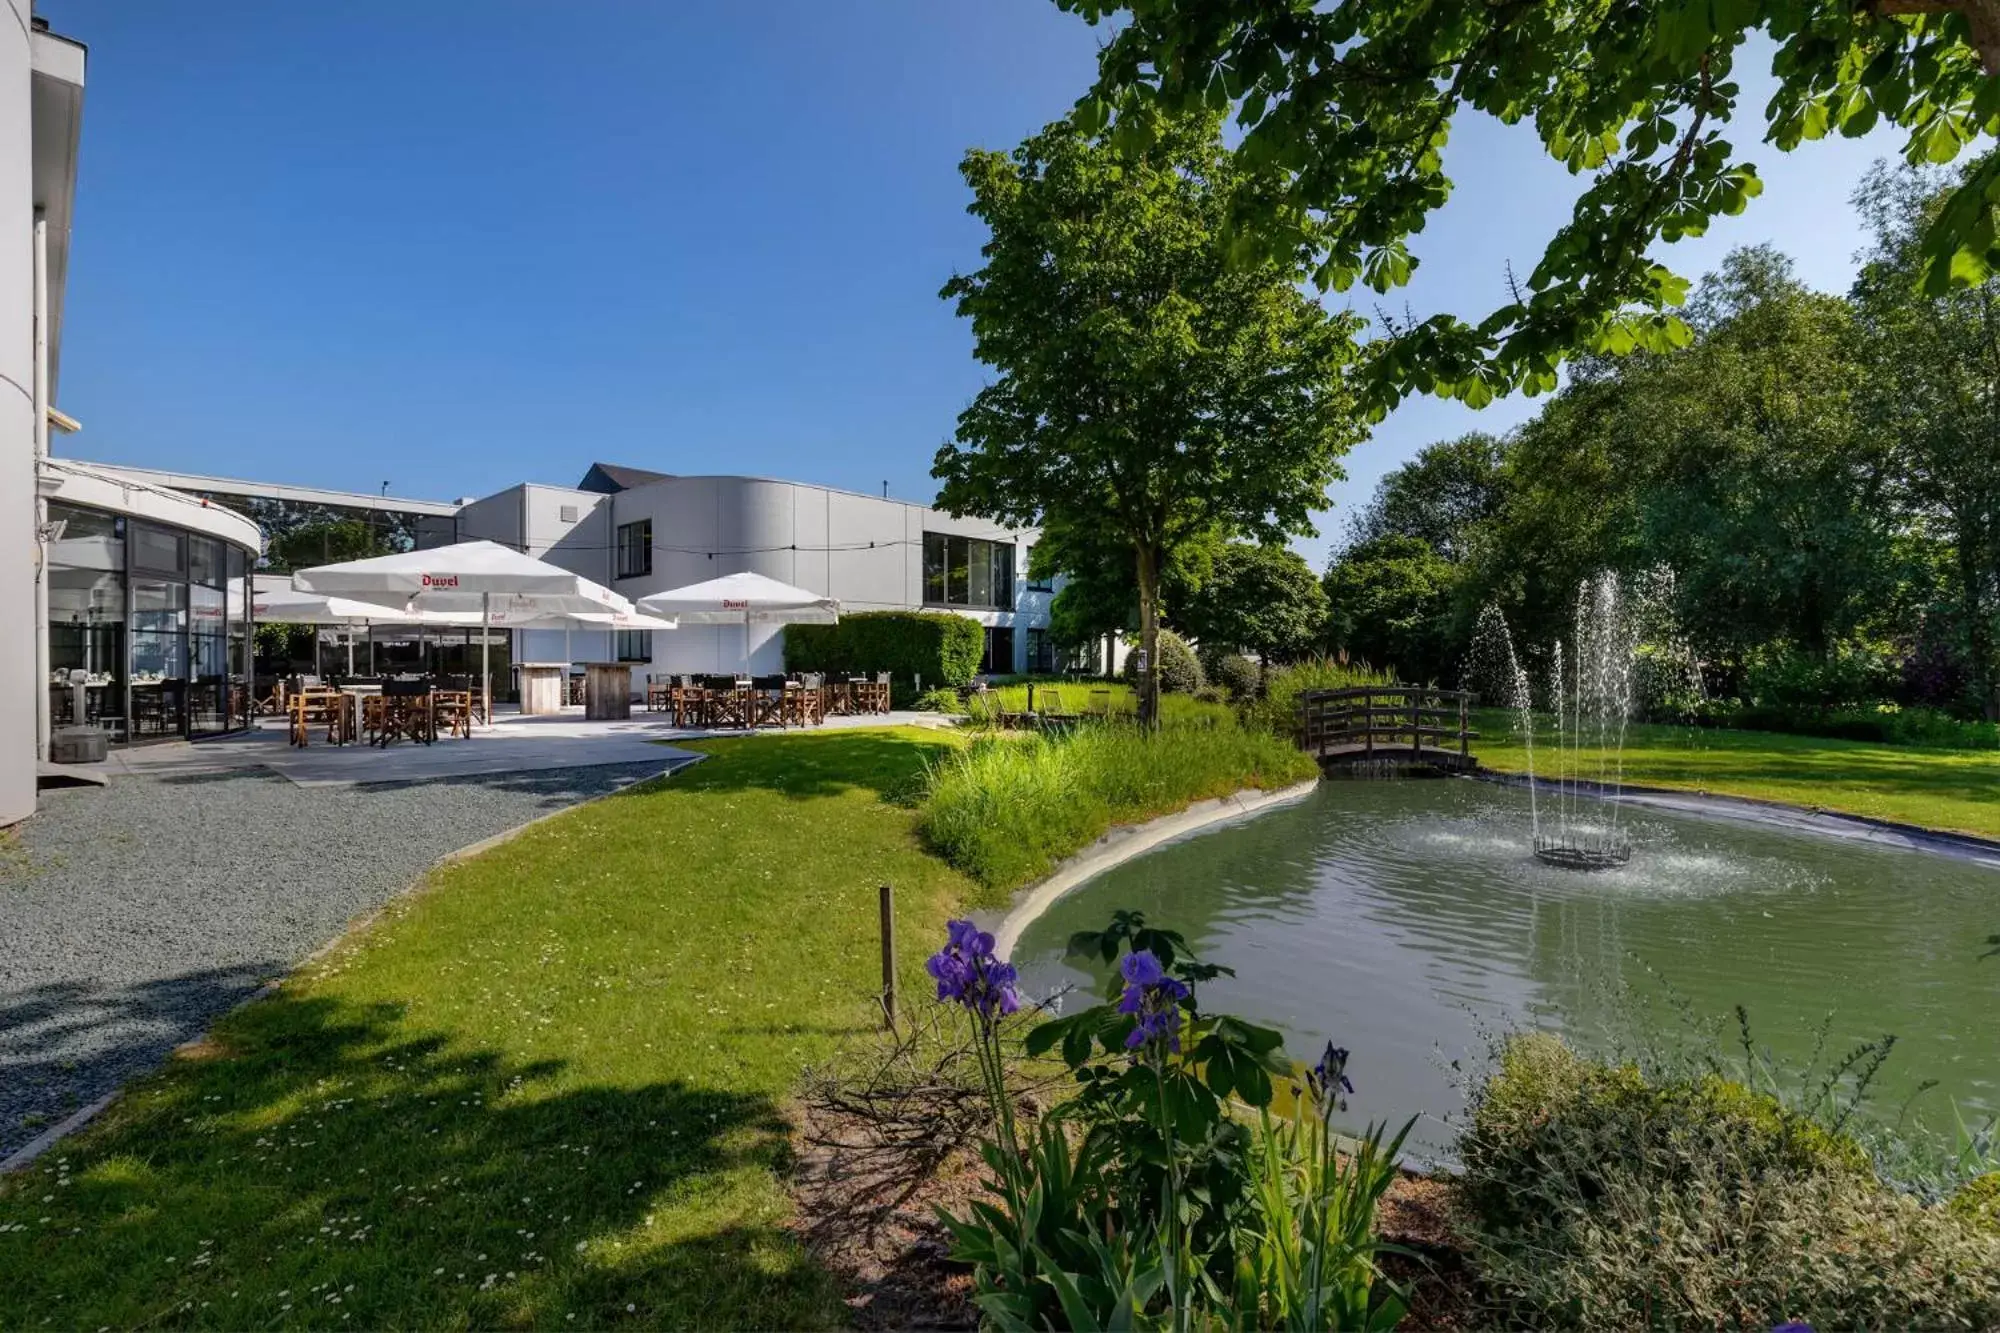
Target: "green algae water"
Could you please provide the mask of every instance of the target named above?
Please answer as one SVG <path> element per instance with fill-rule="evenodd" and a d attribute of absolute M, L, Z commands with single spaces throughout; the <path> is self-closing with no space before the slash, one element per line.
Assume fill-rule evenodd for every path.
<path fill-rule="evenodd" d="M 1734 1007 L 1747 1009 L 1756 1045 L 1792 1069 L 1890 1033 L 1898 1044 L 1875 1082 L 1870 1106 L 1891 1113 L 1932 1079 L 1913 1107 L 1928 1125 L 1950 1127 L 1954 1104 L 1969 1124 L 2000 1111 L 2000 957 L 1979 958 L 2000 928 L 2000 865 L 1771 826 L 1625 805 L 1619 817 L 1635 848 L 1626 867 L 1592 873 L 1554 868 L 1533 859 L 1527 793 L 1491 783 L 1458 781 L 1328 782 L 1303 803 L 1162 848 L 1081 886 L 1028 926 L 1012 956 L 1037 996 L 1093 982 L 1062 959 L 1070 932 L 1101 927 L 1116 907 L 1142 909 L 1152 923 L 1180 930 L 1202 957 L 1237 971 L 1203 988 L 1204 1009 L 1235 1012 L 1283 1029 L 1293 1056 L 1309 1058 L 1329 1039 L 1352 1050 L 1350 1121 L 1421 1119 L 1414 1140 L 1435 1151 L 1449 1144 L 1466 1085 L 1499 1033 L 1522 1026 L 1557 1030 L 1595 1051 L 1642 1048 L 1741 1059 Z"/>

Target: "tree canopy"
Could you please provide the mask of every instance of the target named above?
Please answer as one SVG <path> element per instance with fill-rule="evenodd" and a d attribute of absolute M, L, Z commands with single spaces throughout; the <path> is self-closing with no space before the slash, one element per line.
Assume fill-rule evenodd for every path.
<path fill-rule="evenodd" d="M 1303 557 L 1283 546 L 1234 542 L 1215 552 L 1205 578 L 1185 597 L 1169 607 L 1173 626 L 1196 639 L 1205 657 L 1229 651 L 1253 653 L 1266 663 L 1295 660 L 1312 652 L 1323 641 L 1328 607 L 1320 581 Z"/>
<path fill-rule="evenodd" d="M 1497 605 L 1529 653 L 1569 633 L 1578 583 L 1604 568 L 1646 584 L 1678 644 L 1701 663 L 1712 698 L 1749 708 L 1828 708 L 1883 702 L 1998 715 L 1996 641 L 2000 639 L 2000 279 L 1930 297 L 1915 286 L 1923 228 L 1956 184 L 1940 174 L 1882 168 L 1858 197 L 1877 239 L 1851 291 L 1844 297 L 1805 289 L 1782 255 L 1764 246 L 1738 250 L 1700 284 L 1687 306 L 1692 345 L 1671 353 L 1579 358 L 1569 383 L 1531 420 L 1502 438 L 1441 441 L 1384 479 L 1327 575 L 1333 646 L 1410 676 L 1459 679 L 1483 607 Z"/>
<path fill-rule="evenodd" d="M 1310 517 L 1339 473 L 1338 459 L 1359 436 L 1346 383 L 1358 321 L 1329 312 L 1300 291 L 1297 257 L 1244 256 L 1232 244 L 1228 223 L 1251 185 L 1221 142 L 1216 116 L 1179 117 L 1132 154 L 1061 121 L 1007 154 L 973 150 L 961 166 L 974 197 L 969 210 L 991 229 L 979 271 L 954 277 L 941 292 L 971 324 L 978 358 L 999 373 L 959 416 L 956 437 L 935 456 L 940 506 L 949 511 L 1117 540 L 1131 552 L 1144 646 L 1151 658 L 1158 627 L 1162 572 L 1176 551 L 1218 529 L 1266 540 L 1311 532 Z M 1143 706 L 1150 717 L 1157 692 L 1147 689 Z"/>
<path fill-rule="evenodd" d="M 1777 88 L 1754 130 L 1784 152 L 1833 132 L 1855 137 L 1884 122 L 1905 129 L 1910 163 L 1946 163 L 2000 126 L 2000 0 L 1712 0 L 1647 0 L 1615 5 L 1517 0 L 1058 0 L 1090 21 L 1119 20 L 1100 52 L 1099 79 L 1075 112 L 1086 131 L 1114 124 L 1120 143 L 1143 144 L 1191 107 L 1236 114 L 1243 168 L 1258 184 L 1238 196 L 1237 220 L 1272 253 L 1312 253 L 1320 287 L 1344 290 L 1358 281 L 1381 293 L 1405 284 L 1420 260 L 1412 241 L 1453 192 L 1441 158 L 1456 118 L 1468 111 L 1532 126 L 1546 153 L 1582 181 L 1573 211 L 1508 301 L 1492 312 L 1446 313 L 1389 330 L 1369 360 L 1367 407 L 1378 416 L 1410 392 L 1442 392 L 1478 406 L 1509 390 L 1552 391 L 1561 361 L 1576 352 L 1668 351 L 1689 341 L 1689 326 L 1672 314 L 1688 284 L 1648 257 L 1653 242 L 1702 234 L 1716 216 L 1740 212 L 1762 188 L 1753 166 L 1723 132 L 1741 117 L 1734 61 L 1754 33 L 1774 41 Z M 1925 223 L 1917 257 L 1929 291 L 1983 281 L 2000 263 L 1992 202 L 2000 197 L 2000 157 L 1986 156 Z"/>

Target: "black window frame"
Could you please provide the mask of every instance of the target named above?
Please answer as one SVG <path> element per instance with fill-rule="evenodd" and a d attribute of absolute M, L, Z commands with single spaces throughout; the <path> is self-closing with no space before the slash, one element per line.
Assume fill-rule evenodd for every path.
<path fill-rule="evenodd" d="M 1030 545 L 1025 550 L 1022 577 L 1025 581 L 1024 586 L 1025 591 L 1033 593 L 1042 593 L 1053 592 L 1053 576 L 1038 580 L 1032 573 L 1034 546 Z"/>
<path fill-rule="evenodd" d="M 1012 542 L 926 531 L 923 535 L 923 606 L 968 610 L 1012 611 L 1016 600 L 1015 546 Z M 984 586 L 985 599 L 973 600 L 972 588 Z M 983 579 L 974 579 L 975 561 L 985 573 Z"/>
<path fill-rule="evenodd" d="M 651 517 L 618 525 L 614 538 L 617 562 L 615 577 L 621 579 L 649 576 L 652 572 L 652 520 Z"/>
<path fill-rule="evenodd" d="M 653 659 L 652 629 L 619 629 L 614 632 L 614 658 L 619 662 L 650 663 Z M 636 649 L 627 646 L 634 643 L 638 645 Z"/>

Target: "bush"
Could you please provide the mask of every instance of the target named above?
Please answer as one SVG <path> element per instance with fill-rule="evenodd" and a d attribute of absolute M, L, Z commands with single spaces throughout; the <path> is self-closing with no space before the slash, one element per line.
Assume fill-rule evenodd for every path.
<path fill-rule="evenodd" d="M 1261 673 L 1259 665 L 1241 654 L 1225 654 L 1216 658 L 1206 669 L 1210 681 L 1226 690 L 1231 697 L 1238 700 L 1248 700 L 1255 696 L 1260 683 Z"/>
<path fill-rule="evenodd" d="M 1226 795 L 1247 788 L 1279 788 L 1314 777 L 1317 765 L 1287 740 L 1238 727 L 1226 708 L 1209 708 L 1209 725 L 1169 725 L 1150 733 L 1127 725 L 1086 725 L 1062 736 L 1021 733 L 980 738 L 933 769 L 919 819 L 924 838 L 940 855 L 993 890 L 1006 891 L 1035 878 L 1118 823 L 1138 821 L 1179 810 L 1194 801 Z"/>
<path fill-rule="evenodd" d="M 916 711 L 958 714 L 967 710 L 956 689 L 948 687 L 935 687 L 926 690 L 912 701 L 911 707 Z"/>
<path fill-rule="evenodd" d="M 952 613 L 888 611 L 850 613 L 833 625 L 787 625 L 785 630 L 784 661 L 787 671 L 864 672 L 890 671 L 894 682 L 913 686 L 918 679 L 927 687 L 964 685 L 972 681 L 984 651 L 984 631 L 977 622 Z"/>
<path fill-rule="evenodd" d="M 2000 747 L 2000 724 L 1959 720 L 1940 710 L 1929 708 L 1899 708 L 1891 704 L 1867 708 L 1819 709 L 1736 705 L 1711 709 L 1703 721 L 1737 729 L 1818 736 L 1916 748 L 1989 750 Z"/>
<path fill-rule="evenodd" d="M 1157 635 L 1159 661 L 1156 666 L 1162 693 L 1192 694 L 1207 683 L 1200 661 L 1186 640 L 1169 630 L 1161 629 Z M 1136 638 L 1131 640 L 1132 650 L 1127 656 L 1122 673 L 1128 683 L 1137 684 L 1138 642 Z"/>
<path fill-rule="evenodd" d="M 1928 1206 L 1883 1184 L 1857 1143 L 1764 1095 L 1714 1076 L 1652 1082 L 1631 1066 L 1612 1067 L 1581 1057 L 1551 1035 L 1527 1035 L 1508 1041 L 1492 1078 L 1475 1094 L 1461 1145 L 1460 1231 L 1489 1290 L 1511 1319 L 1534 1327 L 1769 1327 L 1793 1319 L 1823 1327 L 1985 1327 L 2000 1317 L 2000 1237 L 1942 1206 Z"/>
<path fill-rule="evenodd" d="M 1245 724 L 1289 739 L 1297 737 L 1299 727 L 1299 695 L 1308 690 L 1372 684 L 1385 685 L 1396 683 L 1392 674 L 1363 665 L 1346 663 L 1329 658 L 1316 658 L 1274 669 L 1266 677 L 1264 695 L 1244 710 Z"/>
<path fill-rule="evenodd" d="M 1743 690 L 1747 702 L 1758 707 L 1795 709 L 1856 707 L 1891 697 L 1900 683 L 1900 668 L 1887 653 L 1860 645 L 1842 645 L 1825 657 L 1776 648 L 1756 655 L 1744 671 Z"/>

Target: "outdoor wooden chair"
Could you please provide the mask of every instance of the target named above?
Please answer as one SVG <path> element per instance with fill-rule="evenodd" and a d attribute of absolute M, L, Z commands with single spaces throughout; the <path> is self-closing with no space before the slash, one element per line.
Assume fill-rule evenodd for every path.
<path fill-rule="evenodd" d="M 645 707 L 647 711 L 674 711 L 674 686 L 668 681 L 649 679 L 646 685 Z"/>
<path fill-rule="evenodd" d="M 470 739 L 473 701 L 470 691 L 448 689 L 435 691 L 432 696 L 433 719 L 432 724 L 433 736 L 441 732 L 447 736 Z"/>

